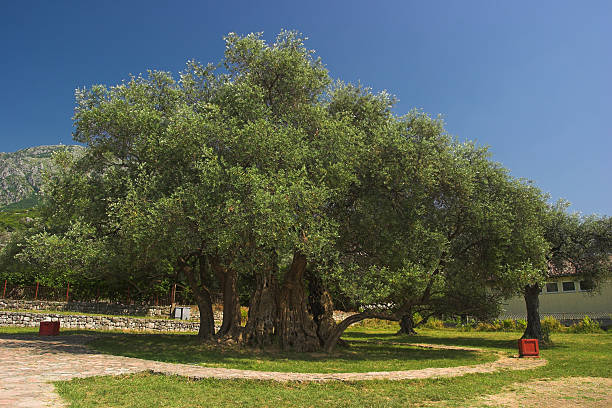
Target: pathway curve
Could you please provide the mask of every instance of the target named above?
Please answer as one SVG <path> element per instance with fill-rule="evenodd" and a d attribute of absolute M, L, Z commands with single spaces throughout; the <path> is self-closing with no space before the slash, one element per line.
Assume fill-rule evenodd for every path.
<path fill-rule="evenodd" d="M 194 379 L 210 378 L 229 379 L 250 379 L 284 381 L 329 381 L 333 380 L 348 381 L 383 379 L 393 380 L 420 379 L 434 377 L 445 377 L 460 376 L 473 373 L 486 373 L 504 369 L 519 370 L 532 369 L 546 364 L 545 359 L 524 359 L 501 357 L 495 362 L 466 366 L 401 371 L 354 373 L 288 373 L 205 367 L 195 365 L 166 363 L 119 356 L 101 354 L 86 347 L 86 343 L 92 340 L 92 336 L 71 335 L 47 338 L 8 336 L 0 337 L 0 407 L 22 408 L 57 407 L 63 406 L 60 398 L 54 391 L 51 381 L 68 380 L 73 378 L 106 375 L 116 375 L 146 371 L 165 374 L 185 376 Z M 414 344 L 423 347 L 479 350 L 472 348 L 462 347 Z"/>

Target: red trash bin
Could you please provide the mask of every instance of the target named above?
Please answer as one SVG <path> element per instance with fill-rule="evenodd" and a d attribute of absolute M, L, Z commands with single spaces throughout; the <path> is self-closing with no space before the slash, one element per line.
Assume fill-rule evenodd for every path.
<path fill-rule="evenodd" d="M 57 335 L 59 334 L 60 322 L 58 321 L 41 321 L 40 323 L 39 332 L 39 336 L 50 336 Z"/>
<path fill-rule="evenodd" d="M 539 357 L 539 345 L 537 339 L 518 339 L 519 357 Z"/>

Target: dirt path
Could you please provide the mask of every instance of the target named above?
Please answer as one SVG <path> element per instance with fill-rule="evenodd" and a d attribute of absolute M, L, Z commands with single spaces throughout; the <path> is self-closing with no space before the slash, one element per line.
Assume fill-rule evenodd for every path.
<path fill-rule="evenodd" d="M 545 365 L 546 361 L 542 359 L 521 359 L 501 357 L 496 361 L 477 365 L 402 371 L 355 373 L 332 373 L 326 374 L 269 372 L 233 369 L 204 367 L 195 365 L 167 363 L 101 354 L 86 347 L 85 343 L 91 340 L 92 336 L 60 336 L 52 338 L 20 337 L 0 337 L 0 407 L 20 408 L 25 407 L 54 407 L 63 406 L 50 381 L 68 380 L 73 378 L 106 375 L 115 375 L 148 371 L 158 373 L 184 376 L 195 379 L 207 378 L 234 379 L 252 379 L 282 381 L 354 381 L 380 379 L 397 380 L 460 376 L 473 373 L 486 373 L 504 369 L 519 370 L 530 369 Z M 465 348 L 451 346 L 419 345 L 423 347 L 456 349 L 460 350 Z"/>
<path fill-rule="evenodd" d="M 469 406 L 480 407 L 506 407 L 511 408 L 534 407 L 553 407 L 557 408 L 576 407 L 605 408 L 612 407 L 612 379 L 608 378 L 586 377 L 572 377 L 554 380 L 547 380 L 543 379 L 526 383 L 518 383 L 511 386 L 503 393 L 486 396 L 468 403 Z"/>

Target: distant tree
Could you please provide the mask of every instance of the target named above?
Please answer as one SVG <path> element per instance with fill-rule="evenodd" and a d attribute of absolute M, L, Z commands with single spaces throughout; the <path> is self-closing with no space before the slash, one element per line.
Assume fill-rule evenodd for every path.
<path fill-rule="evenodd" d="M 396 320 L 411 316 L 416 311 L 431 315 L 450 314 L 468 314 L 485 318 L 496 315 L 500 300 L 510 295 L 517 288 L 517 279 L 527 279 L 536 267 L 544 265 L 545 244 L 536 219 L 544 204 L 541 192 L 528 184 L 511 178 L 504 169 L 489 160 L 487 151 L 469 144 L 458 143 L 445 134 L 441 121 L 432 119 L 418 112 L 413 112 L 391 127 L 387 124 L 378 131 L 371 126 L 376 120 L 366 120 L 364 128 L 369 134 L 369 153 L 360 158 L 359 178 L 338 208 L 340 223 L 339 266 L 332 278 L 340 282 L 337 286 L 352 299 L 358 299 L 364 308 L 362 312 L 345 319 L 325 344 L 329 352 L 344 329 L 356 322 L 369 318 Z M 351 89 L 342 91 L 345 109 L 351 109 L 346 93 L 350 91 L 359 103 L 352 104 L 354 108 L 375 105 L 381 98 Z M 367 112 L 381 112 L 385 109 L 374 109 Z"/>
<path fill-rule="evenodd" d="M 524 286 L 523 292 L 526 303 L 527 315 L 527 326 L 522 338 L 530 338 L 544 340 L 540 324 L 539 303 L 539 296 L 544 280 L 560 273 L 568 273 L 578 276 L 594 290 L 603 282 L 612 278 L 612 218 L 608 217 L 595 215 L 583 216 L 577 213 L 570 213 L 566 210 L 570 204 L 562 200 L 549 207 L 541 220 L 544 236 L 548 243 L 547 260 L 547 267 L 542 269 L 540 280 Z"/>

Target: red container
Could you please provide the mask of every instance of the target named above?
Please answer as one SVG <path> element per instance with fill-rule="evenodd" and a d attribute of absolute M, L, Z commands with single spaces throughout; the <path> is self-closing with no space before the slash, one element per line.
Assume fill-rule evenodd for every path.
<path fill-rule="evenodd" d="M 57 335 L 59 334 L 60 322 L 58 321 L 43 321 L 41 322 L 40 323 L 39 332 L 39 336 L 52 336 Z"/>
<path fill-rule="evenodd" d="M 539 357 L 539 345 L 537 339 L 519 339 L 518 342 L 519 353 L 520 357 Z"/>

